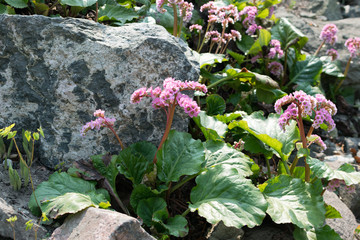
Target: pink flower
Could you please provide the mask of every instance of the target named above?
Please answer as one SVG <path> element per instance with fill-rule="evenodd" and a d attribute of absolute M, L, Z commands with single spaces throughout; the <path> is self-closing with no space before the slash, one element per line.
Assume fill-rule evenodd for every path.
<path fill-rule="evenodd" d="M 358 55 L 360 54 L 358 53 L 357 53 L 360 48 L 360 38 L 356 37 L 354 38 L 349 38 L 345 43 L 345 45 L 348 49 L 350 53 L 352 58 L 354 58 Z"/>
<path fill-rule="evenodd" d="M 279 59 L 280 58 L 284 55 L 282 48 L 281 50 L 281 45 L 279 41 L 275 39 L 270 41 L 270 46 L 273 48 L 270 48 L 268 56 L 268 58 L 272 59 L 275 58 L 276 54 L 277 54 Z"/>
<path fill-rule="evenodd" d="M 323 28 L 320 35 L 320 39 L 332 45 L 336 42 L 337 38 L 336 34 L 338 30 L 335 24 L 326 24 Z"/>
<path fill-rule="evenodd" d="M 270 72 L 271 73 L 277 77 L 279 78 L 282 75 L 283 71 L 283 67 L 281 63 L 275 61 L 273 62 L 272 62 L 268 64 L 268 68 Z"/>
<path fill-rule="evenodd" d="M 95 111 L 94 114 L 95 117 L 104 117 L 104 113 L 106 112 L 100 109 L 99 109 Z"/>
<path fill-rule="evenodd" d="M 327 51 L 326 53 L 327 55 L 332 57 L 332 61 L 334 61 L 338 58 L 338 54 L 337 50 L 336 50 L 332 48 L 328 50 Z"/>
<path fill-rule="evenodd" d="M 193 24 L 195 25 L 191 25 L 189 28 L 191 33 L 194 29 L 197 30 L 199 32 L 201 32 L 202 28 L 202 26 L 198 24 Z"/>
<path fill-rule="evenodd" d="M 313 134 L 309 137 L 316 137 L 316 140 L 315 138 L 314 143 L 318 144 L 321 148 L 321 150 L 326 150 L 327 148 L 326 144 L 324 143 L 320 136 Z"/>
<path fill-rule="evenodd" d="M 100 130 L 102 126 L 103 127 L 112 127 L 114 124 L 116 120 L 115 118 L 109 118 L 105 117 L 105 111 L 99 109 L 94 112 L 94 116 L 98 118 L 95 120 L 93 120 L 85 124 L 80 132 L 82 136 L 85 136 L 86 132 L 92 129 L 95 129 Z"/>

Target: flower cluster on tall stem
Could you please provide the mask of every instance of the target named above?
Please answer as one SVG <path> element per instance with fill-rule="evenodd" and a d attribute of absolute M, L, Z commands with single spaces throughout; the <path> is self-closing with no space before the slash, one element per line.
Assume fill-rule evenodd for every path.
<path fill-rule="evenodd" d="M 312 135 L 313 130 L 319 128 L 321 124 L 326 124 L 328 128 L 328 131 L 332 131 L 335 127 L 335 124 L 332 118 L 337 112 L 335 104 L 328 100 L 322 95 L 317 93 L 315 97 L 308 95 L 302 91 L 296 91 L 276 101 L 275 105 L 275 109 L 276 113 L 281 114 L 279 121 L 279 127 L 285 131 L 285 126 L 289 124 L 290 120 L 296 120 L 300 131 L 303 148 L 308 148 L 310 143 L 315 143 L 319 144 L 323 148 L 327 148 L 323 142 L 319 136 Z M 312 117 L 314 114 L 314 118 L 313 123 L 306 136 L 302 119 L 305 117 Z M 310 169 L 308 165 L 305 160 L 305 180 L 308 182 L 310 179 Z M 286 110 L 282 112 L 282 106 L 287 106 Z M 308 138 L 312 138 L 315 140 L 308 142 Z"/>
<path fill-rule="evenodd" d="M 317 55 L 325 43 L 332 45 L 334 45 L 335 44 L 337 40 L 337 36 L 336 35 L 338 31 L 338 30 L 335 24 L 326 24 L 323 28 L 320 34 L 320 39 L 323 40 L 319 47 L 316 51 L 314 55 L 314 56 L 318 56 Z"/>
<path fill-rule="evenodd" d="M 243 21 L 243 26 L 247 29 L 246 32 L 249 35 L 254 35 L 257 29 L 261 29 L 262 27 L 256 24 L 255 19 L 258 11 L 257 7 L 253 6 L 247 6 L 239 13 L 239 17 L 245 16 L 244 20 Z"/>
<path fill-rule="evenodd" d="M 163 13 L 165 13 L 167 10 L 162 7 L 166 4 L 168 5 L 166 6 L 172 7 L 174 12 L 174 20 L 173 31 L 173 35 L 179 37 L 181 34 L 181 30 L 184 22 L 185 23 L 186 23 L 190 21 L 192 17 L 192 12 L 194 8 L 193 4 L 187 2 L 183 0 L 156 0 L 156 5 L 158 12 Z M 180 23 L 178 27 L 178 23 L 177 8 L 179 8 L 180 18 Z"/>
<path fill-rule="evenodd" d="M 206 11 L 208 12 L 208 22 L 206 30 L 202 41 L 200 45 L 198 46 L 197 51 L 200 52 L 205 43 L 210 42 L 210 49 L 209 51 L 210 53 L 215 45 L 216 47 L 215 53 L 224 53 L 226 48 L 231 40 L 236 41 L 236 39 L 240 41 L 241 39 L 241 34 L 235 30 L 231 30 L 230 33 L 226 33 L 226 29 L 228 28 L 229 24 L 233 24 L 239 20 L 239 14 L 236 6 L 231 4 L 227 6 L 220 7 L 216 6 L 214 1 L 211 1 L 201 6 L 200 10 L 201 12 Z M 216 23 L 221 24 L 222 29 L 221 33 L 217 31 L 213 30 Z"/>
<path fill-rule="evenodd" d="M 158 109 L 162 109 L 165 111 L 167 119 L 165 132 L 159 145 L 158 149 L 160 149 L 162 145 L 165 141 L 170 131 L 175 111 L 176 106 L 180 106 L 190 117 L 195 117 L 200 113 L 200 108 L 195 101 L 191 99 L 188 95 L 183 94 L 180 92 L 187 90 L 201 91 L 206 94 L 207 90 L 206 86 L 197 82 L 189 81 L 182 82 L 173 78 L 165 78 L 163 85 L 163 89 L 159 88 L 161 87 L 151 88 L 153 87 L 147 88 L 144 87 L 137 90 L 132 94 L 131 99 L 131 103 L 138 103 L 145 97 L 152 98 L 152 104 L 153 108 Z M 156 162 L 156 156 L 155 154 L 154 165 Z"/>

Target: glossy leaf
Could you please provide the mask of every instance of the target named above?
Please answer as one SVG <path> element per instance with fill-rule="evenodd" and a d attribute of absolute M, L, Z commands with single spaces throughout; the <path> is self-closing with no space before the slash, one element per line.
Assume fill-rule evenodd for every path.
<path fill-rule="evenodd" d="M 276 100 L 286 95 L 286 93 L 279 89 L 263 88 L 257 88 L 256 90 L 256 94 L 258 101 L 267 103 L 268 104 L 274 103 L 275 101 Z"/>
<path fill-rule="evenodd" d="M 295 240 L 342 240 L 342 239 L 330 226 L 326 225 L 324 226 L 319 228 L 313 229 L 307 231 L 307 230 L 296 227 L 295 228 L 293 235 Z"/>
<path fill-rule="evenodd" d="M 340 169 L 336 170 L 333 169 L 328 165 L 326 163 L 314 158 L 308 157 L 307 158 L 307 163 L 308 163 L 313 174 L 320 179 L 323 178 L 327 180 L 337 179 L 345 181 L 346 185 L 359 184 L 360 182 L 360 172 L 352 172 L 344 171 Z"/>
<path fill-rule="evenodd" d="M 325 217 L 325 208 L 323 199 L 321 193 L 323 189 L 320 181 L 311 184 L 303 182 L 303 180 L 286 175 L 280 175 L 267 181 L 263 184 L 265 187 L 261 189 L 269 205 L 266 212 L 268 213 L 274 222 L 278 224 L 285 223 L 292 223 L 301 228 L 310 229 L 314 226 L 319 228 L 324 223 Z"/>
<path fill-rule="evenodd" d="M 251 54 L 255 55 L 262 51 L 262 47 L 264 46 L 268 46 L 270 42 L 271 38 L 271 36 L 270 32 L 265 29 L 260 29 L 259 32 L 259 37 L 254 43 L 251 47 L 248 53 Z"/>
<path fill-rule="evenodd" d="M 158 178 L 167 184 L 173 181 L 177 182 L 181 176 L 186 175 L 192 175 L 198 173 L 205 158 L 204 148 L 200 140 L 196 140 L 192 139 L 191 135 L 183 132 L 179 132 L 172 130 L 169 134 L 167 140 L 166 140 L 157 154 L 157 164 Z"/>
<path fill-rule="evenodd" d="M 223 115 L 219 115 L 215 116 L 216 119 L 226 124 L 231 122 L 232 121 L 237 119 L 245 115 L 247 115 L 246 112 L 242 111 L 234 111 L 236 112 L 228 113 Z"/>
<path fill-rule="evenodd" d="M 245 59 L 245 56 L 240 54 L 227 49 L 227 53 L 235 59 L 239 65 L 242 64 Z"/>
<path fill-rule="evenodd" d="M 226 143 L 217 141 L 208 141 L 204 143 L 205 151 L 205 167 L 208 168 L 220 165 L 233 168 L 238 171 L 239 176 L 246 177 L 252 175 L 251 167 L 252 165 L 251 159 L 246 155 L 239 151 L 233 148 L 228 146 Z"/>
<path fill-rule="evenodd" d="M 206 111 L 207 115 L 211 116 L 215 115 L 222 114 L 225 112 L 226 106 L 225 100 L 219 95 L 217 94 L 211 94 L 213 95 L 209 95 L 206 99 Z"/>
<path fill-rule="evenodd" d="M 239 49 L 246 54 L 248 54 L 250 49 L 253 45 L 255 43 L 254 39 L 250 36 L 246 34 L 245 34 L 243 35 L 242 36 L 241 41 L 236 41 L 236 45 L 238 49 Z"/>
<path fill-rule="evenodd" d="M 258 189 L 252 184 L 250 180 L 239 176 L 238 171 L 233 168 L 229 168 L 219 165 L 207 170 L 197 177 L 196 180 L 197 185 L 192 189 L 190 197 L 191 201 L 189 207 L 192 212 L 197 210 L 200 216 L 204 217 L 210 224 L 215 224 L 222 220 L 226 226 L 240 228 L 244 226 L 253 227 L 261 224 L 264 217 L 267 206 L 267 204 L 264 198 Z"/>
<path fill-rule="evenodd" d="M 116 161 L 117 157 L 116 155 L 112 156 L 106 155 L 94 155 L 90 157 L 93 167 L 104 177 L 107 179 L 112 189 L 116 189 L 116 178 L 118 174 L 119 173 L 117 168 L 116 167 Z M 105 164 L 107 158 L 109 158 L 110 162 L 106 163 Z"/>
<path fill-rule="evenodd" d="M 133 8 L 128 8 L 118 5 L 117 6 L 113 5 L 105 5 L 101 7 L 100 6 L 98 14 L 99 16 L 98 20 L 99 22 L 110 21 L 117 21 L 123 24 L 134 19 L 138 17 L 138 15 Z"/>
<path fill-rule="evenodd" d="M 156 197 L 158 197 L 158 194 L 154 191 L 148 187 L 142 184 L 138 184 L 140 185 L 136 185 L 131 193 L 130 202 L 131 206 L 136 210 L 138 205 L 141 200 Z"/>
<path fill-rule="evenodd" d="M 294 121 L 290 122 L 290 125 L 286 127 L 285 133 L 278 125 L 278 120 L 279 116 L 275 114 L 270 114 L 267 119 L 263 116 L 263 112 L 259 111 L 253 113 L 249 116 L 245 116 L 242 121 L 235 121 L 229 124 L 227 128 L 231 129 L 239 127 L 247 131 L 254 136 L 272 148 L 282 159 L 287 160 L 291 153 L 295 149 L 295 144 L 300 138 L 299 130 L 296 127 L 296 122 Z"/>
<path fill-rule="evenodd" d="M 295 47 L 300 50 L 305 45 L 308 40 L 308 38 L 298 29 L 287 20 L 289 19 L 284 18 L 280 18 L 280 19 L 277 23 L 271 30 L 272 39 L 276 39 L 280 41 L 281 43 L 282 48 L 284 49 L 288 46 L 287 45 L 292 43 L 292 42 L 296 41 Z"/>
<path fill-rule="evenodd" d="M 223 54 L 204 53 L 201 53 L 200 56 L 200 68 L 202 68 L 208 65 L 213 66 L 217 63 L 222 63 L 224 61 L 228 61 L 225 57 L 225 55 Z"/>
<path fill-rule="evenodd" d="M 117 158 L 117 167 L 120 173 L 122 174 L 133 182 L 133 184 L 140 184 L 145 174 L 146 173 L 150 172 L 155 154 L 157 149 L 153 144 L 146 142 L 140 142 L 134 144 L 120 152 Z"/>
<path fill-rule="evenodd" d="M 28 0 L 5 0 L 6 3 L 15 8 L 24 8 L 28 7 Z"/>
<path fill-rule="evenodd" d="M 166 211 L 166 203 L 164 199 L 163 198 L 155 197 L 151 197 L 153 198 L 144 199 L 140 200 L 136 211 L 139 216 L 147 226 L 151 226 L 155 213 L 161 211 Z"/>
<path fill-rule="evenodd" d="M 322 60 L 323 66 L 322 72 L 328 75 L 341 78 L 344 77 L 343 70 L 342 72 L 340 65 L 339 67 L 339 62 L 335 61 L 332 61 L 331 57 L 327 56 L 322 56 L 324 57 L 320 57 L 321 62 Z"/>
<path fill-rule="evenodd" d="M 96 0 L 60 0 L 60 3 L 63 5 L 73 6 L 80 7 L 88 7 L 93 5 L 98 1 Z"/>
<path fill-rule="evenodd" d="M 224 138 L 227 131 L 227 125 L 224 123 L 218 120 L 214 117 L 209 116 L 203 111 L 201 111 L 198 116 L 193 118 L 194 121 L 201 130 L 207 140 L 221 140 Z"/>
<path fill-rule="evenodd" d="M 325 204 L 326 211 L 325 218 L 331 219 L 338 218 L 342 218 L 341 214 L 336 210 L 333 206 Z"/>
<path fill-rule="evenodd" d="M 260 140 L 258 139 L 254 136 L 250 134 L 249 135 L 244 137 L 243 139 L 245 143 L 244 145 L 244 149 L 254 154 L 260 153 L 264 155 L 266 159 L 270 159 L 273 155 L 274 154 L 271 148 L 269 147 Z"/>
<path fill-rule="evenodd" d="M 99 207 L 99 204 L 103 201 L 107 201 L 103 195 L 97 197 L 98 199 L 94 201 L 95 196 L 92 196 L 85 194 L 74 192 L 69 192 L 64 194 L 46 201 L 42 202 L 41 207 L 43 212 L 48 217 L 55 219 L 66 214 L 71 214 L 76 213 L 89 207 Z"/>
<path fill-rule="evenodd" d="M 167 220 L 165 224 L 163 221 L 157 221 L 167 230 L 168 234 L 172 235 L 176 237 L 185 237 L 188 233 L 189 229 L 187 225 L 188 224 L 187 219 L 180 215 L 176 215 L 175 217 L 169 218 Z"/>
<path fill-rule="evenodd" d="M 50 200 L 63 195 L 67 193 L 78 193 L 89 196 L 94 205 L 97 205 L 101 202 L 105 202 L 111 199 L 108 194 L 105 190 L 101 191 L 95 189 L 96 183 L 87 181 L 80 178 L 72 177 L 64 172 L 60 173 L 56 172 L 49 176 L 49 181 L 45 181 L 38 185 L 37 189 L 35 191 L 36 197 L 39 203 L 40 203 L 41 211 L 35 201 L 34 194 L 31 195 L 30 200 L 28 205 L 31 212 L 35 215 L 39 215 L 47 209 L 47 205 L 43 205 Z M 70 208 L 73 206 L 66 206 Z M 70 205 L 73 202 L 69 202 Z"/>

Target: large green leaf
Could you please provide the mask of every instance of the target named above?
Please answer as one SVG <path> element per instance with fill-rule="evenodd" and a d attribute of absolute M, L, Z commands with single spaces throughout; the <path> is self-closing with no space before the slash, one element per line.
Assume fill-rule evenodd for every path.
<path fill-rule="evenodd" d="M 117 157 L 116 155 L 112 156 L 106 155 L 94 155 L 90 157 L 93 166 L 100 174 L 106 178 L 113 189 L 116 189 L 116 178 L 119 172 L 118 171 L 116 165 L 116 161 Z"/>
<path fill-rule="evenodd" d="M 138 184 L 140 185 L 136 185 L 131 193 L 130 202 L 131 205 L 136 212 L 136 210 L 138 205 L 141 200 L 150 198 L 154 197 L 158 197 L 158 194 L 154 191 L 148 187 L 142 184 Z"/>
<path fill-rule="evenodd" d="M 298 29 L 294 26 L 285 18 L 281 18 L 277 23 L 271 30 L 271 34 L 273 39 L 277 39 L 281 42 L 281 46 L 285 49 L 290 42 L 290 44 L 296 41 L 295 47 L 300 50 L 305 45 L 308 40 L 308 38 Z"/>
<path fill-rule="evenodd" d="M 325 218 L 329 218 L 331 219 L 338 218 L 342 218 L 341 214 L 336 210 L 333 206 L 325 204 L 326 211 Z"/>
<path fill-rule="evenodd" d="M 290 78 L 288 85 L 292 83 L 297 84 L 301 87 L 296 88 L 298 89 L 296 90 L 305 90 L 303 86 L 309 86 L 316 87 L 320 86 L 320 75 L 322 71 L 322 63 L 320 59 L 316 57 L 311 56 L 306 58 L 306 60 L 302 61 L 297 61 L 292 67 L 289 78 Z"/>
<path fill-rule="evenodd" d="M 252 175 L 251 167 L 252 163 L 249 157 L 241 152 L 233 148 L 228 146 L 226 143 L 217 141 L 208 141 L 204 143 L 205 151 L 205 167 L 208 168 L 218 165 L 226 166 L 234 168 L 238 171 L 239 176 L 246 177 Z"/>
<path fill-rule="evenodd" d="M 117 6 L 113 5 L 105 5 L 101 7 L 100 6 L 98 14 L 99 16 L 98 20 L 99 22 L 110 21 L 117 21 L 123 24 L 134 19 L 138 17 L 138 15 L 133 8 L 128 8 L 118 5 Z"/>
<path fill-rule="evenodd" d="M 5 0 L 6 3 L 15 8 L 24 8 L 28 7 L 28 0 Z"/>
<path fill-rule="evenodd" d="M 254 136 L 269 146 L 276 151 L 283 160 L 287 160 L 291 153 L 295 149 L 295 144 L 300 138 L 299 130 L 296 127 L 296 121 L 291 121 L 285 132 L 280 128 L 278 122 L 279 116 L 275 114 L 270 114 L 267 119 L 263 115 L 263 111 L 253 112 L 250 116 L 246 116 L 240 121 L 234 121 L 228 125 L 228 129 L 232 129 L 236 127 L 239 127 L 247 131 Z"/>
<path fill-rule="evenodd" d="M 0 14 L 15 14 L 15 9 L 13 7 L 6 5 L 0 4 Z"/>
<path fill-rule="evenodd" d="M 98 1 L 96 0 L 60 0 L 60 3 L 63 5 L 75 6 L 80 7 L 88 7 L 96 3 Z"/>
<path fill-rule="evenodd" d="M 328 75 L 329 75 L 341 78 L 344 77 L 343 71 L 342 71 L 340 66 L 338 65 L 341 64 L 337 61 L 332 61 L 331 57 L 327 56 L 324 56 L 320 57 L 321 62 L 322 60 L 323 66 L 322 72 Z"/>
<path fill-rule="evenodd" d="M 140 200 L 138 204 L 136 212 L 142 219 L 144 223 L 145 224 L 150 227 L 152 224 L 153 219 L 155 214 L 157 214 L 157 212 L 166 212 L 166 206 L 167 206 L 165 201 L 163 198 L 155 197 L 151 197 L 153 198 L 144 199 Z"/>
<path fill-rule="evenodd" d="M 201 111 L 198 116 L 193 118 L 194 121 L 201 130 L 207 140 L 221 140 L 225 137 L 227 130 L 227 125 L 224 123 L 216 119 L 215 117 L 209 116 L 203 111 Z"/>
<path fill-rule="evenodd" d="M 239 49 L 247 55 L 250 49 L 254 44 L 255 40 L 250 36 L 246 34 L 245 34 L 243 35 L 242 36 L 241 41 L 236 41 L 236 45 L 238 49 Z"/>
<path fill-rule="evenodd" d="M 62 216 L 66 214 L 71 214 L 76 213 L 86 208 L 91 207 L 98 207 L 100 202 L 108 202 L 108 200 L 101 194 L 97 196 L 92 194 L 92 196 L 80 193 L 74 192 L 69 192 L 44 202 L 42 202 L 42 210 L 45 215 L 50 218 L 56 219 L 57 217 Z"/>
<path fill-rule="evenodd" d="M 219 120 L 224 123 L 227 124 L 234 120 L 236 120 L 236 119 L 245 115 L 247 115 L 246 112 L 242 111 L 234 111 L 236 112 L 229 113 L 222 115 L 218 115 L 214 117 L 218 120 Z"/>
<path fill-rule="evenodd" d="M 169 218 L 164 222 L 164 221 L 160 221 L 156 219 L 153 220 L 157 222 L 160 224 L 167 230 L 168 234 L 178 237 L 185 237 L 188 233 L 189 229 L 187 225 L 188 223 L 185 217 L 184 217 L 180 215 L 176 215 L 175 217 Z"/>
<path fill-rule="evenodd" d="M 141 183 L 144 175 L 152 170 L 152 166 L 153 160 L 156 152 L 156 148 L 153 144 L 146 142 L 140 142 L 134 144 L 120 152 L 117 158 L 117 167 L 120 173 L 129 179 L 136 185 Z"/>
<path fill-rule="evenodd" d="M 220 95 L 216 94 L 211 94 L 213 95 L 209 95 L 206 99 L 206 111 L 207 115 L 213 116 L 214 115 L 222 114 L 224 113 L 226 109 L 226 105 L 225 101 Z"/>
<path fill-rule="evenodd" d="M 326 225 L 324 226 L 319 228 L 313 229 L 307 231 L 307 230 L 296 227 L 295 228 L 293 235 L 295 240 L 342 240 L 342 239 L 330 226 Z"/>
<path fill-rule="evenodd" d="M 222 63 L 224 61 L 228 61 L 225 57 L 225 55 L 223 54 L 204 53 L 201 53 L 200 56 L 200 68 L 202 68 L 208 65 L 213 66 L 217 63 Z"/>
<path fill-rule="evenodd" d="M 172 130 L 169 134 L 167 140 L 166 140 L 157 154 L 157 164 L 158 178 L 167 184 L 173 181 L 178 181 L 181 176 L 186 175 L 192 175 L 198 173 L 201 169 L 201 165 L 203 164 L 205 157 L 204 148 L 200 140 L 194 140 L 189 133 L 179 132 Z"/>
<path fill-rule="evenodd" d="M 325 208 L 323 199 L 321 193 L 323 189 L 320 180 L 312 184 L 306 183 L 301 179 L 296 178 L 286 175 L 280 175 L 267 181 L 260 187 L 269 205 L 267 212 L 271 217 L 274 222 L 279 224 L 284 223 L 292 223 L 301 228 L 309 229 L 322 226 L 325 220 Z"/>
<path fill-rule="evenodd" d="M 45 203 L 50 200 L 63 195 L 67 193 L 78 193 L 86 195 L 90 197 L 94 205 L 98 205 L 100 203 L 99 199 L 102 201 L 109 200 L 109 197 L 106 191 L 102 191 L 100 196 L 97 194 L 98 192 L 95 187 L 96 183 L 87 181 L 80 178 L 73 177 L 64 172 L 59 173 L 55 172 L 50 176 L 48 181 L 43 182 L 39 185 L 35 191 L 36 197 L 41 208 L 41 212 L 35 200 L 34 194 L 31 195 L 30 200 L 28 205 L 31 212 L 35 215 L 39 215 L 47 209 Z M 64 207 L 70 208 L 73 206 L 61 206 Z M 72 202 L 68 202 L 68 204 L 72 205 Z M 55 202 L 60 204 L 58 200 Z"/>
<path fill-rule="evenodd" d="M 324 178 L 328 180 L 336 179 L 343 180 L 345 181 L 346 185 L 359 184 L 360 182 L 360 172 L 355 172 L 357 171 L 351 172 L 342 170 L 341 168 L 337 170 L 332 169 L 332 168 L 325 163 L 317 159 L 309 157 L 307 157 L 307 162 L 309 165 L 312 172 L 316 177 L 320 178 Z"/>
<path fill-rule="evenodd" d="M 217 165 L 204 172 L 196 178 L 197 185 L 192 189 L 190 197 L 191 201 L 189 207 L 192 212 L 198 210 L 199 215 L 207 219 L 209 223 L 214 224 L 223 221 L 226 226 L 240 228 L 244 226 L 253 227 L 261 224 L 264 217 L 267 206 L 266 201 L 258 189 L 253 185 L 251 181 L 240 176 L 236 169 Z"/>
<path fill-rule="evenodd" d="M 259 37 L 254 43 L 251 47 L 249 51 L 249 54 L 251 54 L 255 55 L 262 51 L 262 47 L 264 46 L 268 46 L 270 42 L 271 38 L 271 34 L 268 30 L 264 29 L 260 29 L 259 33 Z"/>

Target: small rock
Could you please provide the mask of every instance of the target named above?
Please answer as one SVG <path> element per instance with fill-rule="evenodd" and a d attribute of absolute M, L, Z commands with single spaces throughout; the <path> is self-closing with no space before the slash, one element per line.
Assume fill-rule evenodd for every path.
<path fill-rule="evenodd" d="M 233 227 L 226 227 L 222 221 L 217 224 L 213 225 L 206 237 L 209 240 L 241 240 L 244 235 L 244 231 L 241 229 L 240 229 Z"/>
<path fill-rule="evenodd" d="M 353 148 L 356 150 L 360 149 L 359 148 L 360 138 L 347 137 L 343 140 L 345 141 L 344 150 L 346 152 L 350 152 L 350 149 Z"/>
<path fill-rule="evenodd" d="M 342 218 L 328 219 L 325 220 L 325 223 L 328 225 L 338 233 L 343 240 L 353 240 L 354 236 L 354 230 L 356 229 L 357 225 L 356 219 L 354 215 L 350 209 L 343 203 L 335 193 L 327 191 L 325 191 L 324 195 L 323 195 L 325 203 L 332 206 L 333 207 L 341 214 Z"/>
<path fill-rule="evenodd" d="M 143 229 L 142 229 L 138 220 L 130 216 L 113 211 L 91 207 L 78 213 L 71 215 L 65 219 L 64 224 L 55 230 L 49 240 L 100 240 L 156 240 Z"/>
<path fill-rule="evenodd" d="M 360 200 L 359 202 L 360 196 L 360 185 L 358 184 L 356 185 L 355 186 L 355 192 L 353 193 L 348 193 L 348 191 L 346 190 L 344 185 L 341 185 L 339 189 L 339 195 L 341 199 L 349 208 L 354 214 L 356 218 L 359 218 L 360 216 Z"/>
<path fill-rule="evenodd" d="M 318 16 L 314 13 L 306 12 L 302 11 L 298 14 L 302 17 L 316 19 L 317 17 Z"/>
<path fill-rule="evenodd" d="M 324 162 L 325 162 L 334 169 L 338 169 L 339 167 L 345 163 L 347 163 L 351 164 L 355 162 L 355 160 L 351 154 L 347 154 L 345 155 L 339 155 L 325 156 L 324 158 Z"/>

